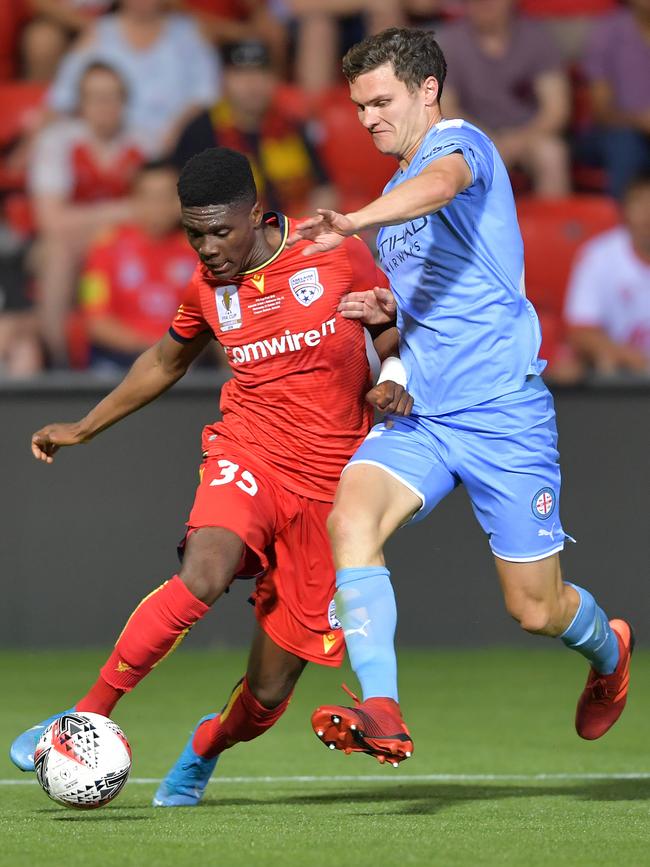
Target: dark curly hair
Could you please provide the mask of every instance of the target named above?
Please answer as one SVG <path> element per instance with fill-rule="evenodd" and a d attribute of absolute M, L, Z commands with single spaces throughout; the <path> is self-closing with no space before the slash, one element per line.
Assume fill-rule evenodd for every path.
<path fill-rule="evenodd" d="M 251 167 L 247 158 L 239 152 L 226 147 L 217 147 L 207 149 L 190 158 L 184 166 L 180 174 L 177 185 L 180 202 L 183 207 L 202 207 L 223 204 L 254 204 L 257 199 L 257 191 Z"/>
<path fill-rule="evenodd" d="M 404 83 L 410 91 L 414 91 L 430 76 L 435 77 L 439 85 L 438 98 L 440 100 L 447 69 L 447 65 L 442 51 L 435 39 L 433 31 L 403 28 L 389 28 L 352 46 L 343 58 L 342 69 L 346 78 L 351 84 L 361 75 L 377 68 L 388 62 L 392 65 L 396 78 Z"/>

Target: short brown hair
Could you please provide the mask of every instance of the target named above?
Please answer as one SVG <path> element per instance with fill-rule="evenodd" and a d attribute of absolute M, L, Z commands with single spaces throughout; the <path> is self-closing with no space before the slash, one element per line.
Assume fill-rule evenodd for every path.
<path fill-rule="evenodd" d="M 352 46 L 343 58 L 342 68 L 345 76 L 350 83 L 354 82 L 359 76 L 390 62 L 393 68 L 396 78 L 404 83 L 409 90 L 415 90 L 430 76 L 435 77 L 439 84 L 438 100 L 441 95 L 447 69 L 447 65 L 442 51 L 435 39 L 433 31 L 403 28 L 389 28 Z"/>

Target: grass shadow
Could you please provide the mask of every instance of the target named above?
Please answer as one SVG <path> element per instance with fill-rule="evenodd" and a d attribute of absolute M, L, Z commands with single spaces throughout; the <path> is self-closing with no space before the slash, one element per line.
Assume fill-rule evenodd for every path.
<path fill-rule="evenodd" d="M 205 808 L 215 807 L 296 806 L 315 806 L 348 804 L 355 813 L 357 808 L 364 808 L 362 815 L 367 815 L 367 804 L 374 803 L 381 805 L 378 813 L 400 815 L 432 814 L 458 804 L 491 800 L 567 797 L 579 800 L 598 802 L 638 801 L 650 799 L 650 780 L 630 780 L 621 779 L 584 781 L 562 785 L 534 784 L 514 784 L 436 783 L 414 784 L 405 780 L 404 784 L 392 784 L 388 787 L 351 788 L 302 794 L 269 793 L 268 798 L 220 798 L 210 797 L 202 803 Z"/>

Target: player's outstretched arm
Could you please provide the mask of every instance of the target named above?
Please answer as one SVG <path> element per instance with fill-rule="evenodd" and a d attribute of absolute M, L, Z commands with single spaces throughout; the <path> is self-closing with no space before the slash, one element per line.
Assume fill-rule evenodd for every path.
<path fill-rule="evenodd" d="M 139 356 L 121 383 L 112 391 L 82 419 L 76 422 L 50 424 L 34 433 L 31 440 L 32 453 L 37 460 L 52 464 L 55 454 L 60 448 L 88 442 L 98 434 L 118 421 L 149 403 L 169 388 L 185 374 L 191 363 L 210 340 L 209 333 L 202 333 L 190 342 L 180 344 L 167 334 L 156 344 Z"/>
<path fill-rule="evenodd" d="M 472 184 L 472 174 L 462 154 L 450 154 L 434 161 L 425 167 L 418 175 L 403 182 L 358 211 L 343 215 L 333 211 L 319 210 L 317 216 L 298 223 L 294 232 L 288 240 L 289 245 L 301 240 L 309 240 L 313 242 L 301 252 L 306 255 L 332 250 L 342 242 L 343 238 L 368 228 L 400 224 L 434 212 L 444 207 L 459 193 Z"/>

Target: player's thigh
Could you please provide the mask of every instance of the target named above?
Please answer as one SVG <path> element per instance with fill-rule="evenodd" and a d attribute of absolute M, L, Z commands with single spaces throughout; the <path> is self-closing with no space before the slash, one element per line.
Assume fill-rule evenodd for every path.
<path fill-rule="evenodd" d="M 440 500 L 456 486 L 457 480 L 445 463 L 444 447 L 424 422 L 412 419 L 396 419 L 391 429 L 382 424 L 376 426 L 359 448 L 343 472 L 329 523 L 336 567 L 342 568 L 383 563 L 382 549 L 387 539 L 401 526 L 411 520 L 422 520 Z"/>
<path fill-rule="evenodd" d="M 536 562 L 561 551 L 568 536 L 563 530 L 559 507 L 561 479 L 555 420 L 551 396 L 543 388 L 537 396 L 516 405 L 507 405 L 504 401 L 494 402 L 491 420 L 486 414 L 483 423 L 491 429 L 464 431 L 458 447 L 462 451 L 457 457 L 461 478 L 466 487 L 477 519 L 488 536 L 493 554 L 503 560 L 519 563 Z M 478 425 L 479 415 L 474 411 L 472 417 Z M 504 428 L 503 434 L 493 428 L 500 425 Z"/>
<path fill-rule="evenodd" d="M 179 575 L 191 592 L 207 604 L 212 604 L 229 586 L 243 559 L 245 548 L 242 538 L 233 531 L 220 527 L 209 526 L 193 529 L 188 533 L 184 547 L 183 561 Z"/>
<path fill-rule="evenodd" d="M 269 567 L 268 551 L 273 540 L 278 518 L 274 483 L 257 470 L 246 469 L 245 457 L 232 452 L 207 459 L 200 469 L 200 481 L 189 517 L 181 577 L 195 594 L 210 604 L 225 588 L 235 575 L 255 576 Z"/>
<path fill-rule="evenodd" d="M 306 660 L 280 646 L 257 623 L 251 647 L 246 674 L 249 686 L 253 694 L 260 703 L 266 707 L 276 707 L 290 694 L 306 665 Z"/>

